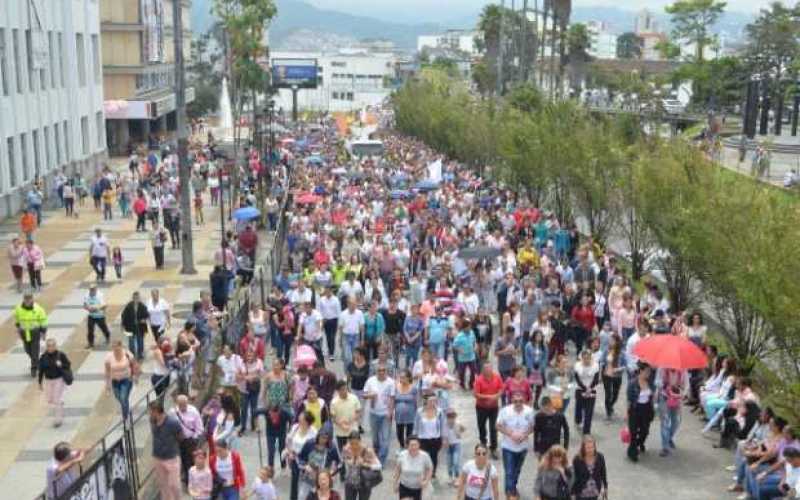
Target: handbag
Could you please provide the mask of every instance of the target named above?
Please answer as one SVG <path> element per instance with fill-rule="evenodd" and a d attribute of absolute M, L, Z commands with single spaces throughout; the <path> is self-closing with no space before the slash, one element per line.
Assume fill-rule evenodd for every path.
<path fill-rule="evenodd" d="M 222 478 L 216 474 L 212 474 L 212 489 L 210 499 L 216 500 L 220 495 L 224 486 L 224 482 Z"/>
<path fill-rule="evenodd" d="M 538 386 L 543 386 L 543 378 L 540 370 L 532 370 L 528 377 L 528 381 L 531 385 Z"/>
<path fill-rule="evenodd" d="M 623 444 L 629 444 L 631 441 L 631 434 L 630 430 L 628 426 L 625 426 L 621 428 L 619 435 L 620 435 L 620 439 Z"/>
<path fill-rule="evenodd" d="M 375 470 L 361 465 L 360 469 L 360 473 L 362 485 L 363 486 L 371 489 L 380 484 L 383 480 L 382 471 L 380 470 Z"/>
<path fill-rule="evenodd" d="M 61 373 L 61 377 L 66 385 L 69 386 L 74 382 L 74 375 L 71 369 L 67 368 L 62 368 Z"/>

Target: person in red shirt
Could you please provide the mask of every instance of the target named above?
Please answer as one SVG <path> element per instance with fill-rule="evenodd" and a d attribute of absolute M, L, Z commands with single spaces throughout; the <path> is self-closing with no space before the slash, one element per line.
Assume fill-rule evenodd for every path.
<path fill-rule="evenodd" d="M 491 454 L 494 459 L 497 459 L 497 436 L 496 423 L 499 410 L 499 403 L 504 387 L 503 382 L 499 374 L 494 371 L 491 362 L 487 362 L 483 364 L 481 373 L 476 379 L 474 385 L 474 394 L 476 398 L 476 412 L 480 442 L 485 446 L 487 445 L 487 422 L 488 424 L 488 430 Z"/>
<path fill-rule="evenodd" d="M 318 268 L 326 265 L 330 264 L 330 256 L 327 252 L 324 246 L 320 244 L 315 251 L 313 255 L 313 260 L 315 264 L 316 264 Z"/>
<path fill-rule="evenodd" d="M 215 444 L 214 451 L 209 458 L 209 464 L 213 477 L 223 485 L 220 494 L 224 498 L 239 498 L 238 492 L 245 488 L 245 474 L 240 454 L 236 451 L 230 449 L 229 444 L 226 440 L 218 440 Z M 218 466 L 223 461 L 227 466 L 218 469 Z M 219 469 L 224 470 L 223 476 L 219 474 Z"/>
<path fill-rule="evenodd" d="M 256 337 L 252 328 L 248 327 L 245 335 L 241 340 L 239 344 L 239 352 L 241 356 L 244 356 L 247 352 L 251 350 L 255 353 L 257 358 L 263 361 L 265 356 L 265 345 L 263 339 Z"/>
<path fill-rule="evenodd" d="M 258 237 L 251 224 L 248 224 L 243 231 L 239 234 L 238 239 L 239 248 L 254 262 L 256 250 L 258 243 Z"/>
<path fill-rule="evenodd" d="M 594 329 L 596 320 L 594 313 L 594 309 L 591 304 L 591 298 L 588 293 L 582 293 L 579 305 L 574 306 L 571 312 L 571 316 L 573 323 L 574 341 L 576 348 L 576 352 L 580 353 L 583 349 L 584 343 L 588 340 Z"/>
<path fill-rule="evenodd" d="M 132 208 L 137 217 L 136 231 L 141 232 L 146 231 L 145 223 L 146 219 L 145 218 L 147 210 L 147 201 L 144 197 L 144 195 L 140 193 L 140 194 L 133 203 Z"/>

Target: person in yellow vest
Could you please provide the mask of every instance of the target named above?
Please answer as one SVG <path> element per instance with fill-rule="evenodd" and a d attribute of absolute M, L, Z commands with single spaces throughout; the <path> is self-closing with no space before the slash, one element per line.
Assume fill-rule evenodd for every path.
<path fill-rule="evenodd" d="M 39 359 L 40 343 L 40 337 L 46 334 L 48 323 L 47 315 L 44 309 L 38 304 L 34 302 L 32 293 L 28 292 L 24 294 L 23 302 L 14 309 L 15 324 L 19 335 L 23 343 L 26 354 L 29 356 L 31 363 L 31 377 L 36 378 Z"/>

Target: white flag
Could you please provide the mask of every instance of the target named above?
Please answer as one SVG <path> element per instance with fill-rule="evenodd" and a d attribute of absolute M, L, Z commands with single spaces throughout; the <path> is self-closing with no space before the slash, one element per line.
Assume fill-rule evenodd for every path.
<path fill-rule="evenodd" d="M 441 182 L 442 178 L 442 163 L 441 159 L 437 159 L 437 160 L 429 164 L 428 167 L 429 180 L 436 182 Z"/>

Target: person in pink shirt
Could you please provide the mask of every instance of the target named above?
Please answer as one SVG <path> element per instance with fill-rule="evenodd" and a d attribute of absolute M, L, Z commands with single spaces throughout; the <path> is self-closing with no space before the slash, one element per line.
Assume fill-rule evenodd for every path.
<path fill-rule="evenodd" d="M 22 291 L 23 271 L 26 266 L 26 262 L 24 254 L 24 247 L 19 237 L 14 237 L 7 250 L 8 261 L 16 284 L 16 288 L 18 293 Z"/>
<path fill-rule="evenodd" d="M 31 287 L 35 290 L 40 291 L 42 287 L 42 271 L 45 266 L 44 254 L 40 247 L 31 240 L 27 240 L 23 250 L 23 254 L 28 272 Z"/>

